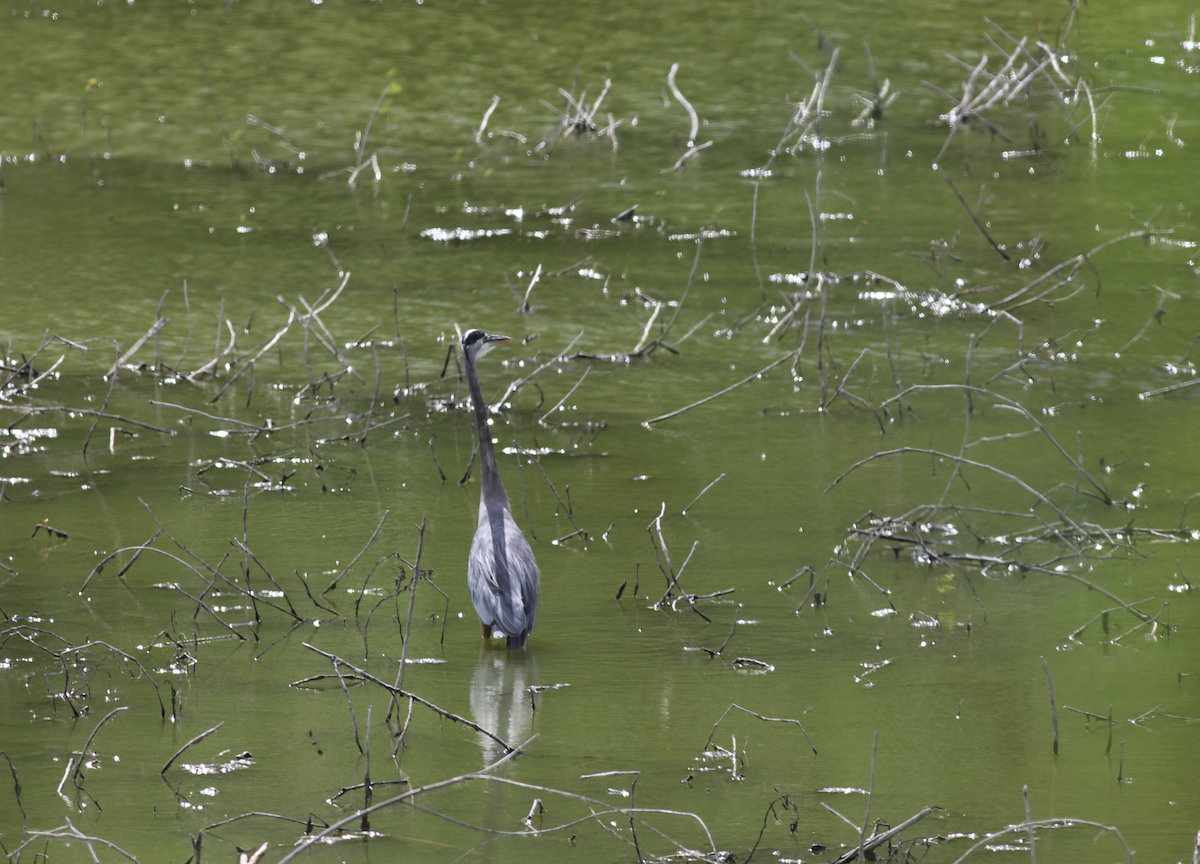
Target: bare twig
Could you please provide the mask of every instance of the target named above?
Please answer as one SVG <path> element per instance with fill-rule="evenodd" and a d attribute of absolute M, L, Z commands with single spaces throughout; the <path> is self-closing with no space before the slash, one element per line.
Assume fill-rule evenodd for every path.
<path fill-rule="evenodd" d="M 723 472 L 706 486 L 682 511 L 682 515 L 687 515 L 688 511 L 697 503 L 702 496 L 727 475 Z"/>
<path fill-rule="evenodd" d="M 676 99 L 685 109 L 688 113 L 691 121 L 691 129 L 687 141 L 688 147 L 692 149 L 699 129 L 699 122 L 697 112 L 683 95 L 675 83 L 675 77 L 680 65 L 678 62 L 672 65 L 668 78 L 668 85 Z"/>
<path fill-rule="evenodd" d="M 859 860 L 861 855 L 869 854 L 874 850 L 930 814 L 934 808 L 929 806 L 925 806 L 913 816 L 885 832 L 875 835 L 860 845 L 844 853 L 835 860 L 832 864 L 848 864 L 853 861 Z"/>
<path fill-rule="evenodd" d="M 476 143 L 483 146 L 483 134 L 486 129 L 489 119 L 502 99 L 499 95 L 493 95 L 491 104 L 485 112 L 483 116 L 482 121 L 476 133 L 475 138 Z"/>
<path fill-rule="evenodd" d="M 1053 737 L 1052 750 L 1054 754 L 1058 754 L 1059 744 L 1057 713 L 1053 682 L 1048 665 L 1044 657 L 1042 657 L 1041 662 L 1048 685 Z"/>
<path fill-rule="evenodd" d="M 87 755 L 97 734 L 104 725 L 118 713 L 129 710 L 129 706 L 122 706 L 112 710 L 99 722 L 90 735 L 80 753 L 80 756 L 73 773 L 73 778 L 77 788 L 82 781 L 81 770 L 87 761 Z"/>
<path fill-rule="evenodd" d="M 949 176 L 940 166 L 936 166 L 939 172 L 950 187 L 970 216 L 978 229 L 998 253 L 1007 261 L 1011 261 L 1011 258 L 1005 250 L 992 237 L 978 217 L 974 212 L 958 190 Z"/>
<path fill-rule="evenodd" d="M 338 583 L 362 556 L 373 543 L 379 534 L 391 510 L 385 510 L 375 530 L 365 545 L 360 551 L 351 561 L 334 579 L 321 593 L 323 596 L 336 587 Z"/>
<path fill-rule="evenodd" d="M 193 738 L 176 751 L 164 765 L 160 771 L 160 776 L 164 775 L 178 757 L 186 750 L 192 746 L 199 743 L 222 727 L 225 721 L 219 723 Z"/>
<path fill-rule="evenodd" d="M 777 718 L 764 716 L 741 706 L 735 703 L 731 703 L 714 725 L 711 732 L 702 749 L 704 751 L 708 751 L 712 743 L 712 739 L 717 728 L 731 710 L 736 709 L 764 721 L 773 722 L 793 723 L 799 727 L 815 756 L 819 754 L 800 721 L 793 718 Z"/>
<path fill-rule="evenodd" d="M 797 356 L 803 349 L 803 345 L 796 351 L 790 352 L 767 366 L 736 383 L 716 393 L 682 408 L 650 419 L 642 422 L 647 428 L 652 424 L 677 416 L 691 409 L 720 397 L 762 376 L 767 372 L 779 365 Z"/>
<path fill-rule="evenodd" d="M 681 156 L 671 168 L 663 170 L 663 174 L 681 170 L 685 161 L 692 156 L 701 151 L 711 146 L 715 142 L 711 140 L 700 145 L 693 146 Z"/>

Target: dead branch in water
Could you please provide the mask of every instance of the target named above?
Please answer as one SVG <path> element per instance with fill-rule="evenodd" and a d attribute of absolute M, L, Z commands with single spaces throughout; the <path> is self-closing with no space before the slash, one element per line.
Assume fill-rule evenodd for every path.
<path fill-rule="evenodd" d="M 660 422 L 674 417 L 726 394 L 762 376 L 767 372 L 790 359 L 800 356 L 804 346 L 803 343 L 798 349 L 783 356 L 762 369 L 734 384 L 718 392 L 677 410 L 644 421 L 642 425 L 648 427 L 652 424 Z"/>
<path fill-rule="evenodd" d="M 1006 312 L 1039 301 L 1050 303 L 1059 301 L 1066 298 L 1058 298 L 1048 301 L 1044 299 L 1055 290 L 1074 281 L 1074 276 L 1082 265 L 1091 263 L 1091 258 L 1107 247 L 1134 238 L 1147 238 L 1170 235 L 1175 232 L 1172 228 L 1163 230 L 1144 230 L 1129 232 L 1106 241 L 1087 251 L 1064 261 L 1046 271 L 1024 287 L 1002 299 L 989 304 L 990 309 L 998 309 L 1002 306 Z M 1064 270 L 1068 270 L 1067 276 L 1055 282 L 1050 287 L 1033 297 L 1014 302 L 1032 290 Z M 1096 288 L 1097 292 L 1101 289 L 1098 282 Z"/>
<path fill-rule="evenodd" d="M 819 754 L 799 719 L 768 717 L 741 706 L 735 703 L 731 703 L 714 724 L 709 736 L 702 748 L 706 753 L 712 746 L 712 740 L 718 727 L 731 710 L 736 709 L 765 722 L 772 722 L 793 723 L 800 729 L 809 745 L 814 756 Z"/>
<path fill-rule="evenodd" d="M 324 651 L 306 642 L 303 646 L 328 659 L 335 665 L 349 669 L 362 679 L 383 688 L 390 694 L 399 699 L 410 699 L 428 708 L 435 713 L 444 718 L 463 725 L 496 742 L 508 753 L 515 752 L 517 748 L 512 747 L 501 738 L 470 720 L 443 709 L 431 702 L 412 693 L 404 691 L 384 681 L 336 655 Z"/>
<path fill-rule="evenodd" d="M 938 171 L 954 193 L 978 229 L 998 253 L 1007 261 L 1013 260 L 1001 245 L 996 242 L 954 184 L 950 177 L 941 167 L 937 166 Z"/>
<path fill-rule="evenodd" d="M 684 96 L 676 84 L 675 77 L 680 65 L 674 62 L 668 75 L 668 85 L 676 99 L 686 110 L 691 120 L 691 129 L 687 139 L 688 148 L 694 148 L 694 144 L 699 128 L 699 120 L 696 111 Z"/>

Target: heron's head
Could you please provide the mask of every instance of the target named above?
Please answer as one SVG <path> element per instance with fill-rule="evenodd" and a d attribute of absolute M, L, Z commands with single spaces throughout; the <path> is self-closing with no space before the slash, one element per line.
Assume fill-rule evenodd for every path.
<path fill-rule="evenodd" d="M 477 360 L 497 345 L 510 342 L 511 338 L 503 335 L 489 334 L 477 329 L 471 329 L 464 334 L 462 343 L 463 353 L 473 361 Z"/>

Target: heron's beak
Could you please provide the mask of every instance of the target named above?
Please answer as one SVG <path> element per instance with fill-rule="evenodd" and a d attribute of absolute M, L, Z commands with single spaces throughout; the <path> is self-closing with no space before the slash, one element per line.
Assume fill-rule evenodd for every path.
<path fill-rule="evenodd" d="M 512 341 L 510 337 L 493 334 L 485 334 L 482 340 L 477 344 L 478 346 L 475 352 L 475 357 L 478 359 L 485 355 L 498 345 L 504 344 Z"/>

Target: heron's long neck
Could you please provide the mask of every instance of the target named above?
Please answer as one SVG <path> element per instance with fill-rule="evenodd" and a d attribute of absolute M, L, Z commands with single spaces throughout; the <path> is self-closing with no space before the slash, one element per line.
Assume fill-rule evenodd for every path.
<path fill-rule="evenodd" d="M 478 435 L 481 465 L 482 501 L 499 500 L 508 505 L 508 499 L 499 476 L 488 420 L 488 409 L 481 390 L 474 361 L 468 357 L 467 361 L 468 383 L 473 405 Z"/>

